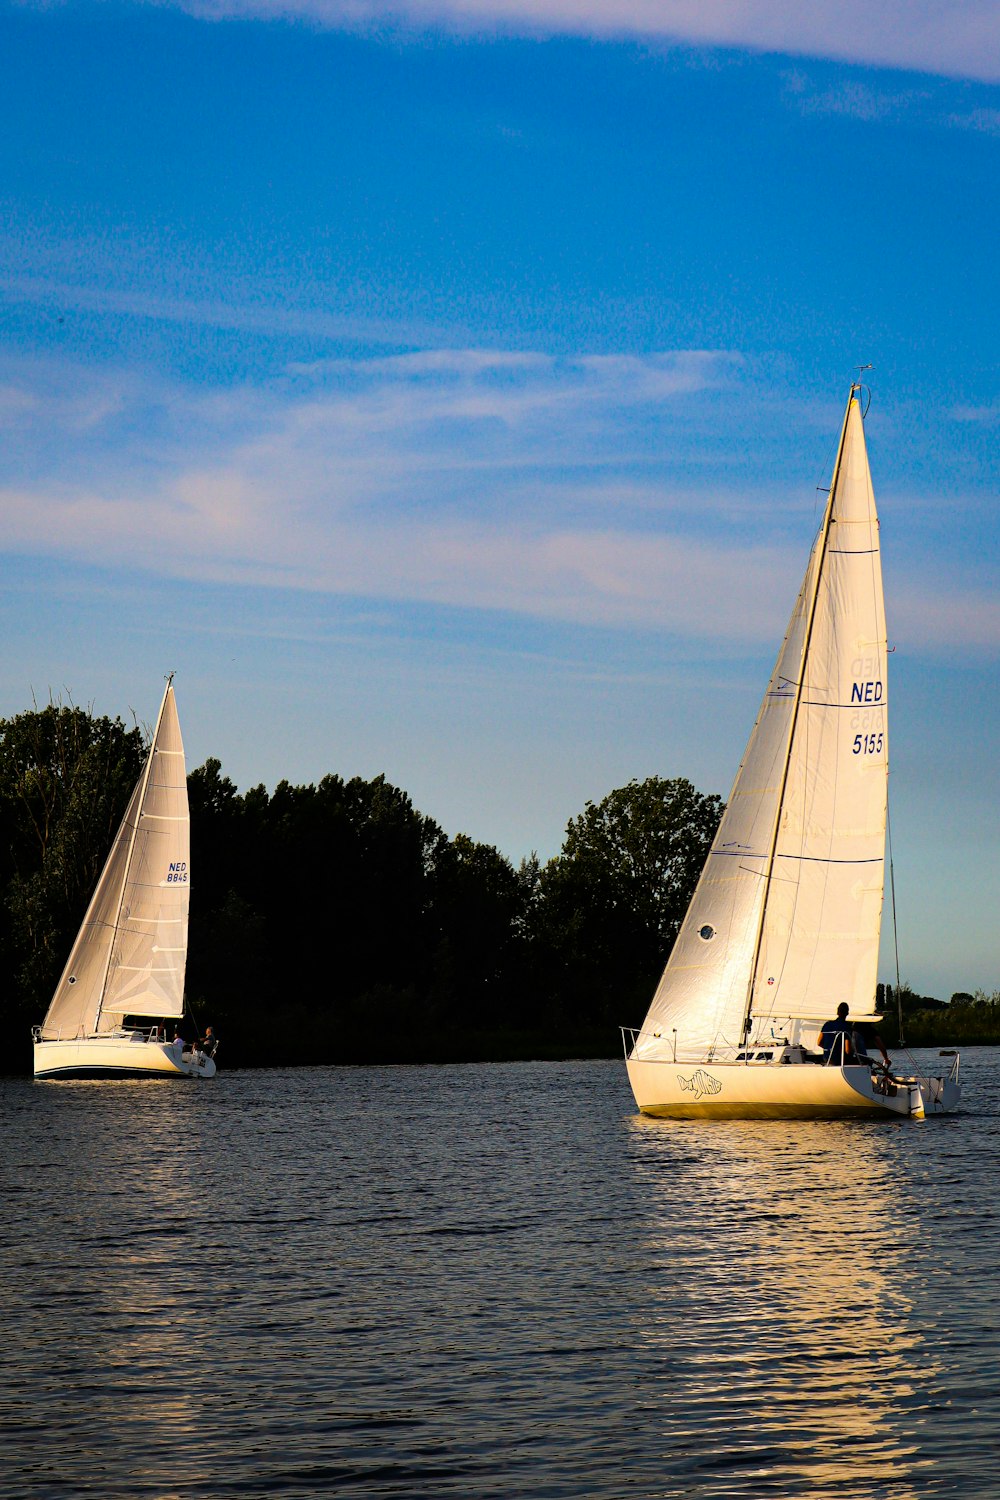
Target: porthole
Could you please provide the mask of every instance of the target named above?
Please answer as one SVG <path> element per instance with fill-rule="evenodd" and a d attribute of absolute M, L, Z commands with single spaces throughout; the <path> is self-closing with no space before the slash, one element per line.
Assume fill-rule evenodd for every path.
<path fill-rule="evenodd" d="M 711 925 L 707 924 L 701 927 L 699 931 L 699 935 L 701 939 L 707 942 L 711 940 L 715 935 L 715 929 Z"/>

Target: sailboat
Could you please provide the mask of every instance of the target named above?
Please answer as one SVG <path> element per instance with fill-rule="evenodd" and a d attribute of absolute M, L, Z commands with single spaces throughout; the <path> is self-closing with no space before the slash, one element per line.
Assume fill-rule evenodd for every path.
<path fill-rule="evenodd" d="M 794 1118 L 883 1115 L 923 1116 L 952 1110 L 960 1100 L 959 1057 L 941 1077 L 873 1068 L 847 1041 L 818 1051 L 818 1033 L 846 1002 L 851 1025 L 879 1022 L 874 1008 L 883 896 L 888 783 L 887 648 L 878 523 L 864 436 L 859 382 L 851 387 L 823 518 L 781 648 L 712 847 L 641 1030 L 623 1029 L 628 1077 L 641 1112 L 662 1117 Z"/>
<path fill-rule="evenodd" d="M 190 825 L 184 755 L 171 674 L 168 678 L 148 756 L 42 1025 L 34 1028 L 34 1076 L 41 1078 L 118 1075 L 212 1077 L 216 1064 L 203 1050 L 167 1038 L 158 1023 L 183 1016 L 190 888 Z M 135 1021 L 155 1018 L 154 1026 L 133 1025 Z"/>

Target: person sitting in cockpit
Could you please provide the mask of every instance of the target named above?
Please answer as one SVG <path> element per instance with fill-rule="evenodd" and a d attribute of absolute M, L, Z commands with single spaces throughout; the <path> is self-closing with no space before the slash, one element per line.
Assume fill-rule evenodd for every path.
<path fill-rule="evenodd" d="M 845 1001 L 838 1005 L 835 1019 L 824 1023 L 818 1037 L 818 1044 L 823 1050 L 825 1062 L 841 1066 L 857 1062 L 853 1044 L 853 1027 L 848 1020 L 849 1006 Z"/>

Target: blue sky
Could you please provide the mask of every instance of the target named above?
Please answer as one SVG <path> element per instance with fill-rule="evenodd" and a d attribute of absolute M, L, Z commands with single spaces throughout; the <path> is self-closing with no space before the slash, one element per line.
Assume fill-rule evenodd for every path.
<path fill-rule="evenodd" d="M 995 5 L 661 1 L 487 0 L 221 4 L 78 4 L 0 7 L 0 495 L 5 575 L 0 713 L 59 692 L 100 711 L 154 716 L 164 671 L 174 669 L 190 764 L 216 754 L 239 786 L 384 771 L 447 829 L 494 843 L 513 858 L 556 853 L 568 818 L 632 777 L 688 775 L 702 790 L 727 793 L 805 564 L 854 366 L 872 362 L 868 441 L 883 530 L 892 670 L 892 815 L 903 978 L 929 993 L 999 986 L 997 777 L 997 307 L 1000 32 Z"/>

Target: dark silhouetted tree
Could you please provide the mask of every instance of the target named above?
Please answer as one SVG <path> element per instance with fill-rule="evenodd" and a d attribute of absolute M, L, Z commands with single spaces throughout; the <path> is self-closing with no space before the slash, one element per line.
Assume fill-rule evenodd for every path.
<path fill-rule="evenodd" d="M 570 822 L 562 851 L 541 873 L 536 932 L 564 1010 L 603 1023 L 630 1022 L 648 1003 L 692 895 L 724 808 L 720 796 L 699 794 L 688 780 L 652 777 L 614 791 Z"/>
<path fill-rule="evenodd" d="M 0 943 L 5 969 L 9 1019 L 40 1021 L 142 768 L 146 746 L 139 728 L 127 729 L 121 720 L 94 716 L 85 710 L 52 702 L 45 709 L 28 711 L 0 722 L 0 860 Z"/>

